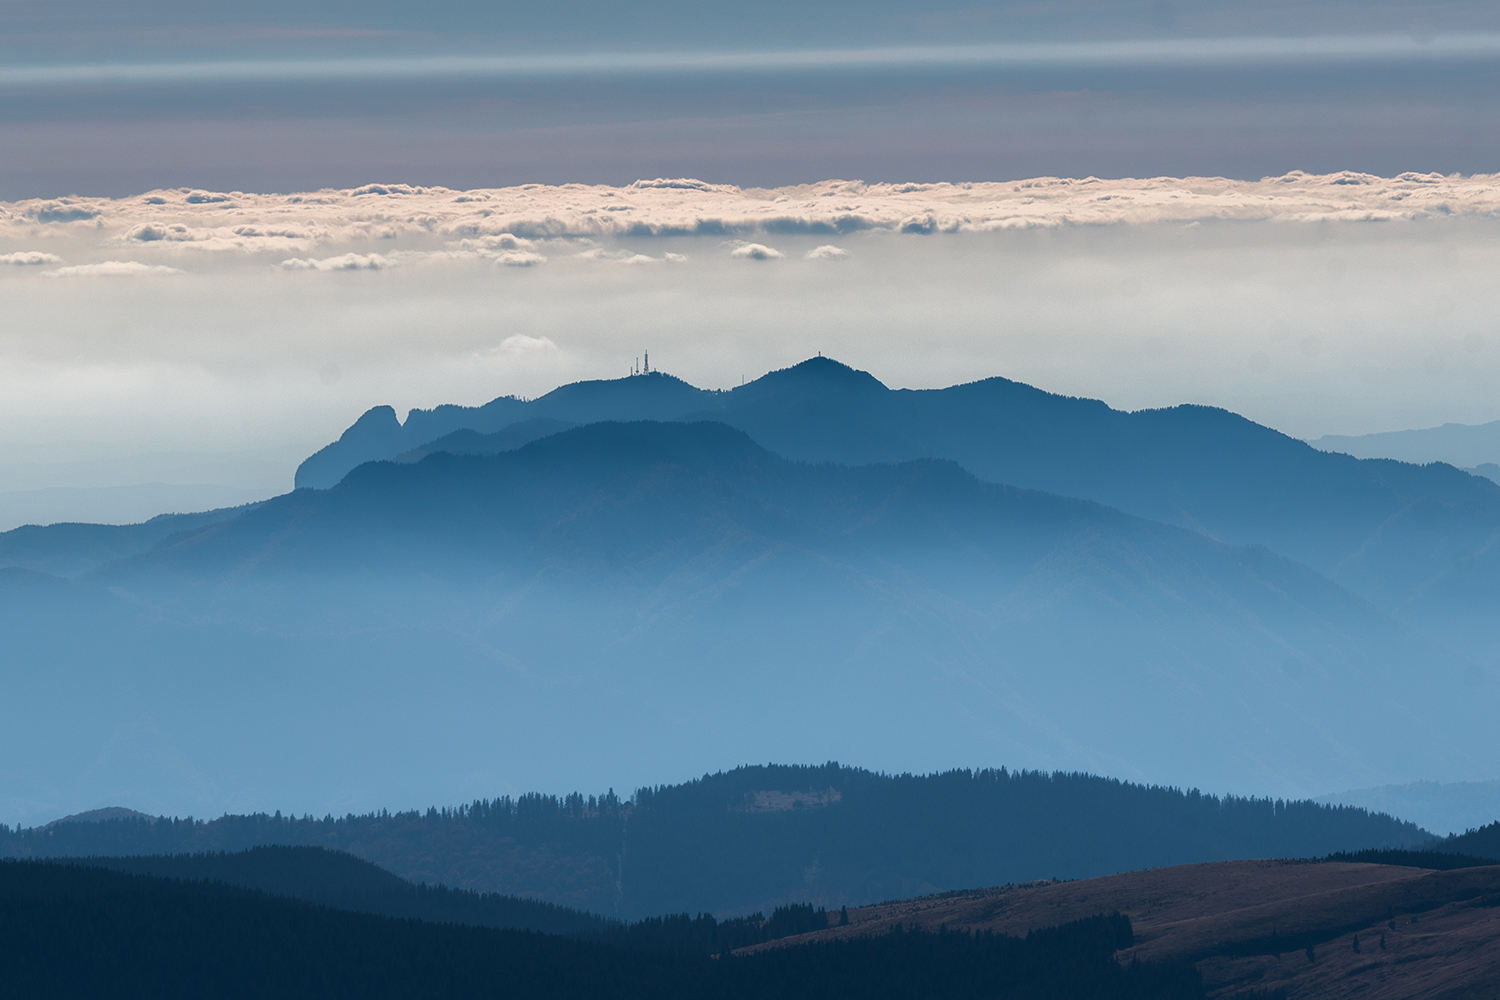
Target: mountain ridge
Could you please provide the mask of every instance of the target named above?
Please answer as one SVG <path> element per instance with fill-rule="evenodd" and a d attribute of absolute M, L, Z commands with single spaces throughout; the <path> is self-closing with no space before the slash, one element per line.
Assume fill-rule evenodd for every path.
<path fill-rule="evenodd" d="M 1091 500 L 1133 515 L 1183 527 L 1231 544 L 1260 544 L 1318 570 L 1419 630 L 1485 664 L 1500 663 L 1500 616 L 1452 615 L 1453 575 L 1460 570 L 1479 580 L 1482 601 L 1500 600 L 1500 485 L 1440 463 L 1423 466 L 1328 453 L 1221 408 L 1193 405 L 1125 412 L 1095 400 L 1062 396 L 998 376 L 941 389 L 891 390 L 873 376 L 820 356 L 726 391 L 698 390 L 661 373 L 563 387 L 533 401 L 507 400 L 504 412 L 569 420 L 570 399 L 588 397 L 587 418 L 630 419 L 636 409 L 679 421 L 717 420 L 744 431 L 760 445 L 785 458 L 853 465 L 937 458 L 955 461 L 983 480 Z M 458 421 L 498 418 L 500 410 L 443 408 L 443 427 Z M 353 468 L 331 446 L 319 453 L 324 471 Z M 414 411 L 408 422 L 418 438 L 431 419 Z"/>
<path fill-rule="evenodd" d="M 1211 795 L 1081 774 L 958 770 L 923 775 L 875 773 L 830 762 L 821 766 L 748 765 L 675 784 L 642 787 L 632 797 L 567 795 L 480 800 L 459 808 L 337 817 L 227 816 L 205 822 L 165 817 L 60 831 L 0 830 L 0 855 L 85 857 L 91 854 L 187 855 L 274 844 L 343 849 L 405 879 L 482 892 L 503 892 L 631 919 L 682 911 L 731 916 L 805 901 L 833 909 L 919 894 L 1050 878 L 1077 878 L 1165 865 L 1256 856 L 1306 856 L 1366 847 L 1427 845 L 1431 836 L 1407 822 L 1353 808 Z"/>

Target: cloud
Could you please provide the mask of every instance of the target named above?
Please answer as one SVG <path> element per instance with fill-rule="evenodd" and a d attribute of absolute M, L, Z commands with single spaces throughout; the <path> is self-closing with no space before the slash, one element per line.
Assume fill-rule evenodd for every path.
<path fill-rule="evenodd" d="M 188 227 L 180 224 L 167 225 L 151 223 L 134 226 L 124 234 L 122 239 L 143 242 L 174 241 L 192 241 L 200 237 Z"/>
<path fill-rule="evenodd" d="M 776 249 L 757 243 L 748 243 L 737 247 L 731 253 L 732 257 L 762 261 L 781 259 L 786 255 Z"/>
<path fill-rule="evenodd" d="M 22 251 L 5 254 L 0 254 L 0 264 L 23 265 L 41 265 L 62 263 L 62 258 L 52 254 L 36 251 Z"/>
<path fill-rule="evenodd" d="M 527 267 L 538 266 L 547 262 L 548 258 L 542 254 L 526 251 L 515 251 L 489 255 L 491 259 L 502 265 L 510 267 Z"/>
<path fill-rule="evenodd" d="M 867 230 L 927 235 L 1071 226 L 1164 223 L 1182 225 L 1197 221 L 1355 221 L 1494 216 L 1500 213 L 1500 175 L 1450 176 L 1410 173 L 1388 178 L 1350 172 L 1320 175 L 1295 172 L 1252 182 L 1213 177 L 1118 179 L 1041 177 L 1007 182 L 871 184 L 834 180 L 762 191 L 687 180 L 644 181 L 622 187 L 599 185 L 531 185 L 470 191 L 385 184 L 291 195 L 165 191 L 122 199 L 94 198 L 0 203 L 0 239 L 30 240 L 38 221 L 73 222 L 72 232 L 97 232 L 102 240 L 245 252 L 300 252 L 307 242 L 348 250 L 375 240 L 441 237 L 462 249 L 484 253 L 527 253 L 536 239 L 633 239 L 664 236 L 707 236 L 753 240 L 758 234 L 843 235 Z"/>
<path fill-rule="evenodd" d="M 660 258 L 625 249 L 612 251 L 596 247 L 573 255 L 577 259 L 596 260 L 631 265 L 654 264 L 680 262 L 688 259 L 686 255 L 668 252 Z"/>
<path fill-rule="evenodd" d="M 472 239 L 464 239 L 459 241 L 458 245 L 463 249 L 476 250 L 523 250 L 530 249 L 534 244 L 532 240 L 522 238 L 508 232 L 487 235 Z"/>
<path fill-rule="evenodd" d="M 337 256 L 320 259 L 293 258 L 281 262 L 278 267 L 284 270 L 350 271 L 359 270 L 382 270 L 393 266 L 393 262 L 378 254 L 363 255 L 351 252 Z"/>
<path fill-rule="evenodd" d="M 513 335 L 503 340 L 499 346 L 500 351 L 513 354 L 538 354 L 555 353 L 560 349 L 549 337 L 537 337 L 526 335 Z"/>
<path fill-rule="evenodd" d="M 263 225 L 252 223 L 241 223 L 236 225 L 196 226 L 184 223 L 154 220 L 129 227 L 115 237 L 116 242 L 153 244 L 180 250 L 213 251 L 285 252 L 302 249 L 308 242 L 326 238 L 327 233 L 306 225 Z M 190 205 L 217 205 L 206 197 L 197 201 L 187 200 Z"/>
<path fill-rule="evenodd" d="M 485 79 L 557 77 L 602 73 L 739 73 L 965 66 L 1027 68 L 1237 65 L 1271 66 L 1315 60 L 1372 65 L 1394 61 L 1415 62 L 1494 57 L 1500 50 L 1500 37 L 1487 30 L 1395 31 L 1384 17 L 1352 32 L 1350 22 L 1339 20 L 1340 31 L 1312 31 L 1302 37 L 1278 37 L 1265 33 L 1236 37 L 1060 40 L 914 45 L 884 44 L 860 49 L 818 44 L 805 49 L 758 51 L 688 50 L 512 54 L 424 55 L 273 60 L 245 59 L 9 66 L 0 69 L 0 84 L 12 87 L 127 84 L 258 83 L 295 81 Z M 369 184 L 357 190 L 363 195 L 400 195 L 424 189 L 402 184 Z M 663 187 L 702 184 L 692 179 L 660 179 L 636 183 Z"/>
<path fill-rule="evenodd" d="M 161 265 L 151 265 L 135 261 L 106 261 L 102 263 L 65 267 L 43 273 L 45 277 L 53 278 L 72 277 L 127 277 L 176 275 L 184 273 L 178 269 Z"/>
<path fill-rule="evenodd" d="M 845 259 L 849 256 L 848 252 L 841 248 L 830 244 L 825 244 L 808 251 L 804 256 L 807 260 L 830 259 Z"/>
<path fill-rule="evenodd" d="M 58 199 L 58 200 L 30 203 L 25 217 L 41 223 L 69 223 L 94 219 L 101 214 L 101 210 L 92 204 L 82 203 L 77 199 Z"/>

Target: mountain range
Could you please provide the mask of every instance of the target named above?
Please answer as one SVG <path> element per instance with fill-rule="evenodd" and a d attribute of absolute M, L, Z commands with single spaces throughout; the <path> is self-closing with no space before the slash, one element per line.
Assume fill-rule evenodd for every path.
<path fill-rule="evenodd" d="M 361 463 L 434 448 L 433 442 L 466 430 L 461 448 L 472 453 L 489 434 L 493 450 L 515 446 L 516 432 L 538 420 L 580 425 L 603 420 L 713 420 L 743 430 L 757 443 L 786 459 L 854 465 L 938 458 L 953 460 L 982 480 L 1091 500 L 1234 545 L 1259 544 L 1316 570 L 1432 638 L 1488 665 L 1500 655 L 1500 616 L 1479 614 L 1500 591 L 1500 484 L 1440 463 L 1419 465 L 1326 452 L 1224 410 L 1197 405 L 1123 413 L 1095 400 L 1056 395 L 1000 377 L 938 390 L 892 390 L 870 375 L 820 356 L 728 391 L 700 390 L 664 373 L 568 385 L 530 401 L 506 396 L 476 408 L 449 406 L 411 411 L 403 424 L 388 406 L 369 410 L 338 440 L 307 459 L 297 470 L 296 485 L 326 489 Z"/>
<path fill-rule="evenodd" d="M 1495 467 L 1500 461 L 1500 420 L 1477 425 L 1450 423 L 1437 427 L 1373 433 L 1361 435 L 1326 435 L 1310 442 L 1313 446 L 1325 451 L 1346 453 L 1360 458 L 1385 458 L 1420 464 L 1442 461 L 1463 468 Z"/>
<path fill-rule="evenodd" d="M 62 525 L 0 534 L 0 620 L 24 669 L 1 713 L 9 814 L 40 818 L 123 798 L 155 811 L 202 810 L 293 800 L 340 810 L 355 802 L 455 800 L 505 787 L 620 783 L 639 773 L 679 774 L 683 761 L 730 765 L 759 758 L 846 759 L 893 770 L 1007 762 L 1284 796 L 1396 781 L 1490 778 L 1497 745 L 1489 649 L 1499 486 L 1453 468 L 1333 456 L 1221 410 L 1198 407 L 1131 413 L 998 379 L 928 393 L 888 389 L 869 375 L 820 357 L 728 392 L 706 392 L 663 374 L 568 386 L 541 398 L 411 413 L 373 410 L 298 470 L 308 487 L 254 506 L 119 527 Z"/>

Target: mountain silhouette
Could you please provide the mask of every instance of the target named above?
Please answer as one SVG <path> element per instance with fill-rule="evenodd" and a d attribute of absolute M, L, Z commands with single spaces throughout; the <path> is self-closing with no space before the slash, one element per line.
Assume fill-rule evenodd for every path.
<path fill-rule="evenodd" d="M 364 462 L 391 459 L 461 430 L 490 434 L 537 419 L 552 419 L 569 425 L 612 420 L 671 420 L 702 408 L 715 393 L 697 389 L 680 379 L 658 372 L 623 379 L 587 381 L 566 385 L 532 401 L 506 396 L 479 407 L 441 406 L 431 410 L 411 409 L 404 425 L 389 406 L 372 407 L 336 441 L 302 462 L 295 474 L 296 488 L 329 488 L 354 468 Z"/>
<path fill-rule="evenodd" d="M 1230 544 L 1260 544 L 1319 571 L 1418 629 L 1487 663 L 1500 656 L 1500 615 L 1473 616 L 1472 603 L 1492 608 L 1500 595 L 1500 485 L 1443 464 L 1421 466 L 1328 453 L 1220 408 L 1192 405 L 1133 412 L 1116 411 L 1099 401 L 1057 395 L 998 377 L 939 390 L 891 390 L 869 374 L 820 356 L 725 392 L 701 391 L 662 373 L 567 386 L 529 402 L 506 398 L 476 409 L 413 410 L 404 426 L 382 416 L 390 442 L 383 454 L 332 444 L 299 470 L 298 485 L 330 486 L 359 463 L 419 446 L 418 439 L 469 421 L 480 429 L 537 416 L 577 423 L 606 419 L 714 420 L 740 429 L 765 448 L 788 459 L 855 464 L 937 458 L 953 460 L 982 480 L 1093 500 L 1145 518 L 1185 527 Z M 1453 615 L 1450 580 L 1458 572 L 1470 588 L 1463 615 Z"/>

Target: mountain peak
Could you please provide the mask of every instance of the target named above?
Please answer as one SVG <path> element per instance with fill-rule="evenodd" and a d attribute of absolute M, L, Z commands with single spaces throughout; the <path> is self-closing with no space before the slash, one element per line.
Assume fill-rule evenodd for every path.
<path fill-rule="evenodd" d="M 739 399 L 789 391 L 804 391 L 811 387 L 842 393 L 863 393 L 888 392 L 889 388 L 871 374 L 820 354 L 795 365 L 771 372 L 752 382 L 732 390 Z"/>
<path fill-rule="evenodd" d="M 69 815 L 47 824 L 48 828 L 74 823 L 99 823 L 125 819 L 138 819 L 154 823 L 157 817 L 124 807 L 111 806 Z"/>

